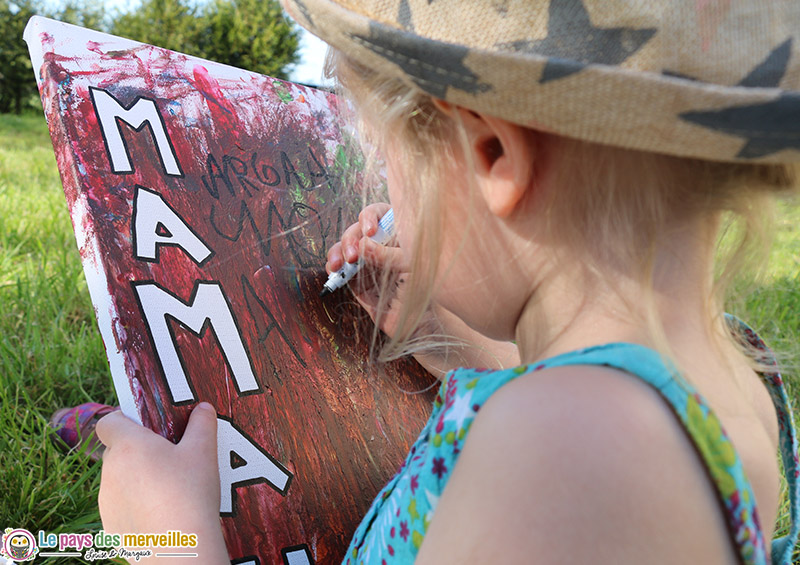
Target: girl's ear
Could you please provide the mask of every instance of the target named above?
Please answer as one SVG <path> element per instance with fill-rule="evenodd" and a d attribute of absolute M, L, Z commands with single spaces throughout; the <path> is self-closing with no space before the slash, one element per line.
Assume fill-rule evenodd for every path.
<path fill-rule="evenodd" d="M 525 195 L 535 184 L 534 160 L 539 156 L 536 152 L 539 135 L 536 131 L 493 117 L 479 114 L 466 109 L 453 106 L 437 100 L 436 105 L 444 112 L 449 114 L 458 113 L 465 128 L 469 142 L 470 157 L 474 164 L 478 186 L 489 210 L 498 217 L 505 218 L 515 211 Z"/>

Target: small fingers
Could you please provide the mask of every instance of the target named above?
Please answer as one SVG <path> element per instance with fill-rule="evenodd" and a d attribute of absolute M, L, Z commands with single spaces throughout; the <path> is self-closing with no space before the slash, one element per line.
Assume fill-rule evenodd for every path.
<path fill-rule="evenodd" d="M 378 227 L 378 223 L 381 217 L 390 209 L 390 205 L 385 203 L 375 203 L 364 208 L 359 215 L 359 222 L 363 236 L 370 237 L 376 233 Z"/>
<path fill-rule="evenodd" d="M 345 261 L 352 263 L 358 261 L 358 248 L 360 237 L 360 225 L 357 223 L 348 227 L 345 231 L 340 242 L 335 243 L 327 252 L 326 272 L 330 273 L 337 271 L 343 266 Z"/>
<path fill-rule="evenodd" d="M 121 439 L 127 437 L 138 434 L 146 429 L 126 416 L 119 410 L 110 413 L 98 420 L 96 427 L 96 435 L 105 446 L 110 447 Z"/>
<path fill-rule="evenodd" d="M 370 239 L 363 239 L 361 247 L 361 254 L 365 261 L 373 265 L 383 268 L 387 268 L 393 271 L 398 271 L 403 272 L 408 270 L 403 251 L 399 248 L 379 244 Z"/>
<path fill-rule="evenodd" d="M 217 423 L 216 412 L 213 406 L 206 402 L 201 402 L 192 410 L 185 431 L 178 445 L 191 451 L 196 451 L 200 453 L 212 454 L 216 454 L 217 443 L 216 439 L 217 433 Z"/>
<path fill-rule="evenodd" d="M 338 270 L 343 266 L 344 262 L 342 251 L 342 246 L 341 242 L 337 242 L 328 250 L 327 257 L 327 261 L 325 267 L 327 272 L 331 273 Z"/>
<path fill-rule="evenodd" d="M 363 237 L 361 223 L 355 223 L 348 227 L 343 234 L 341 242 L 342 248 L 342 255 L 344 260 L 350 263 L 355 263 L 358 259 L 358 249 L 360 240 Z"/>
<path fill-rule="evenodd" d="M 363 242 L 376 233 L 379 220 L 391 207 L 385 203 L 376 203 L 365 207 L 359 214 L 358 221 L 347 228 L 342 235 L 341 241 L 335 244 L 327 252 L 326 272 L 330 273 L 339 270 L 345 262 L 354 263 L 359 260 L 360 250 L 364 246 Z"/>

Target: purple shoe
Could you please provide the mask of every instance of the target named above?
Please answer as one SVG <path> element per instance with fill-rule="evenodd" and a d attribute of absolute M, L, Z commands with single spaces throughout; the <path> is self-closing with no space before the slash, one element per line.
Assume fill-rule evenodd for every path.
<path fill-rule="evenodd" d="M 89 402 L 70 408 L 63 408 L 55 412 L 52 416 L 49 423 L 61 441 L 59 443 L 71 450 L 86 446 L 86 452 L 92 461 L 100 461 L 105 447 L 97 438 L 94 432 L 98 420 L 104 416 L 119 409 L 118 407 Z"/>

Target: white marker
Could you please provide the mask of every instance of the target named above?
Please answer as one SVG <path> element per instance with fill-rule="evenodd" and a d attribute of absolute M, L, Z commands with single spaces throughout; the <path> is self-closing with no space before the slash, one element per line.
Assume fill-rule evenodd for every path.
<path fill-rule="evenodd" d="M 348 283 L 359 270 L 363 264 L 363 260 L 359 258 L 358 262 L 352 263 L 345 262 L 344 266 L 338 271 L 331 273 L 321 292 L 320 296 L 324 296 L 343 286 Z M 377 243 L 383 245 L 387 243 L 392 236 L 394 231 L 394 220 L 393 209 L 390 209 L 383 215 L 379 221 L 376 233 L 370 238 Z"/>

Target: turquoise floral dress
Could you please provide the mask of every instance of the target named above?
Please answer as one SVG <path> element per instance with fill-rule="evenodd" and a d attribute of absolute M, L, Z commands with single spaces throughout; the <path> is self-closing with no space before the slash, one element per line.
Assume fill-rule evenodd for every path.
<path fill-rule="evenodd" d="M 709 471 L 724 507 L 731 537 L 744 565 L 767 565 L 768 559 L 753 492 L 737 453 L 717 418 L 697 391 L 654 351 L 643 346 L 627 343 L 613 343 L 572 352 L 532 365 L 497 371 L 473 369 L 458 369 L 448 374 L 435 400 L 432 414 L 397 475 L 381 490 L 355 533 L 343 562 L 347 565 L 376 564 L 385 565 L 413 563 L 434 514 L 438 500 L 452 472 L 473 420 L 489 397 L 501 387 L 520 376 L 546 368 L 570 365 L 599 365 L 625 371 L 649 383 L 668 401 L 695 444 Z M 800 524 L 800 466 L 797 453 L 797 440 L 790 407 L 781 376 L 777 370 L 761 375 L 777 410 L 780 430 L 780 448 L 788 487 L 792 526 L 787 536 L 772 541 L 772 564 L 790 564 Z M 728 321 L 735 335 L 763 352 L 762 362 L 774 367 L 774 359 L 762 341 L 745 324 L 730 316 Z"/>

